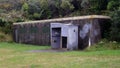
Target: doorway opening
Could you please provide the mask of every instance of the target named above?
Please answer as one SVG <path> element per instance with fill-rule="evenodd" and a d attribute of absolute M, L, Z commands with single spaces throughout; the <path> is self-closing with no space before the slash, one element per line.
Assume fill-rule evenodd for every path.
<path fill-rule="evenodd" d="M 67 48 L 67 37 L 62 37 L 62 48 Z"/>

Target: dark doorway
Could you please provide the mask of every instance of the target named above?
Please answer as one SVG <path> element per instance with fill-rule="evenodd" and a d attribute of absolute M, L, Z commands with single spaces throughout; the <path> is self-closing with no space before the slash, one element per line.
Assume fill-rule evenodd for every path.
<path fill-rule="evenodd" d="M 62 37 L 62 48 L 67 48 L 67 37 Z"/>

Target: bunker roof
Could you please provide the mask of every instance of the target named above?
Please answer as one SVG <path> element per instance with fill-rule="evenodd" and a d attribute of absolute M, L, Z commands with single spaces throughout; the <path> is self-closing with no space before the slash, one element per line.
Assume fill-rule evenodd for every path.
<path fill-rule="evenodd" d="M 101 19 L 112 19 L 108 16 L 98 15 L 88 15 L 86 16 L 77 16 L 73 17 L 59 18 L 52 19 L 40 20 L 35 21 L 21 22 L 13 23 L 13 25 L 25 24 L 29 24 L 32 23 L 30 24 L 35 23 L 39 23 L 52 22 L 63 21 L 72 20 L 76 20 L 89 19 L 96 19 L 94 18 Z"/>

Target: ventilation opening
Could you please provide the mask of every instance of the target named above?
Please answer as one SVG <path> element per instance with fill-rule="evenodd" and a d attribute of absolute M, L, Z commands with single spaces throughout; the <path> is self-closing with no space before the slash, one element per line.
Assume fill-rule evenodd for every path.
<path fill-rule="evenodd" d="M 62 37 L 62 48 L 67 48 L 67 37 Z"/>

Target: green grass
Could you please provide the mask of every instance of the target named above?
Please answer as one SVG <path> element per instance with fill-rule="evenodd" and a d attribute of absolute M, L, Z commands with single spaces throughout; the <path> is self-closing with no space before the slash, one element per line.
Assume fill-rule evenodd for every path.
<path fill-rule="evenodd" d="M 0 68 L 120 68 L 120 52 L 119 48 L 118 50 L 107 50 L 85 51 L 73 51 L 57 53 L 43 52 L 39 52 L 35 53 L 31 52 L 27 52 L 27 51 L 32 50 L 38 50 L 51 48 L 48 46 L 35 46 L 22 44 L 10 43 L 3 42 L 1 43 L 0 44 Z"/>

